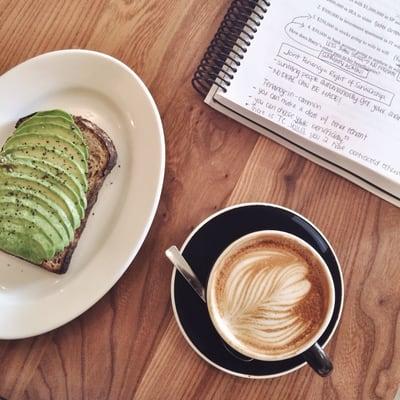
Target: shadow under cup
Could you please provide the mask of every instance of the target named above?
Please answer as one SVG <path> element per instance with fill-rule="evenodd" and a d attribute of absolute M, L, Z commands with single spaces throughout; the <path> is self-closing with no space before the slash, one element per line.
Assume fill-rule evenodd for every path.
<path fill-rule="evenodd" d="M 207 281 L 207 305 L 210 318 L 216 330 L 223 340 L 233 349 L 243 355 L 261 361 L 283 361 L 301 354 L 313 369 L 321 376 L 328 376 L 333 369 L 332 363 L 317 342 L 327 327 L 332 318 L 335 302 L 335 289 L 332 277 L 328 267 L 318 252 L 301 238 L 287 232 L 271 230 L 264 230 L 247 234 L 230 244 L 221 254 L 214 263 Z M 302 274 L 298 275 L 299 269 L 308 273 L 310 268 L 318 268 L 317 276 L 318 276 L 320 300 L 324 301 L 324 315 L 318 319 L 318 326 L 310 337 L 300 343 L 298 347 L 292 346 L 285 350 L 268 353 L 255 350 L 250 346 L 240 343 L 221 316 L 217 304 L 217 294 L 226 291 L 227 278 L 220 279 L 226 270 L 232 271 L 233 265 L 232 257 L 236 255 L 235 262 L 237 266 L 242 263 L 247 266 L 251 261 L 248 255 L 240 255 L 240 251 L 252 244 L 258 246 L 255 254 L 260 254 L 268 249 L 268 243 L 290 249 L 296 249 L 307 266 L 305 270 L 299 265 L 294 264 L 297 274 L 294 282 L 286 292 L 290 297 L 293 293 L 293 302 L 297 299 L 301 302 L 306 295 L 295 296 L 295 291 L 299 289 L 301 293 L 316 290 L 313 286 L 316 282 L 311 283 L 305 278 L 301 279 Z M 295 271 L 286 270 L 289 274 L 280 275 L 262 280 L 260 287 L 260 281 L 250 282 L 249 274 L 245 276 L 241 273 L 247 269 L 242 267 L 237 280 L 232 287 L 232 293 L 230 299 L 235 299 L 235 294 L 247 283 L 245 296 L 241 297 L 240 301 L 236 302 L 236 306 L 243 305 L 246 299 L 254 301 L 261 294 L 265 292 L 269 283 L 278 279 L 280 284 L 285 280 L 293 279 Z M 313 308 L 310 303 L 308 315 Z M 283 266 L 275 271 L 283 271 Z M 251 339 L 251 328 L 247 327 L 250 331 L 249 335 Z M 260 330 L 257 334 L 264 333 Z M 251 288 L 255 288 L 254 293 Z M 254 330 L 258 330 L 255 325 Z"/>

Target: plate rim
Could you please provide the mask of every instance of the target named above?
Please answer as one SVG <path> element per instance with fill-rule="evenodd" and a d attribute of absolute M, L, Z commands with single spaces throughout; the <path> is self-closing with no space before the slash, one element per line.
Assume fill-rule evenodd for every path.
<path fill-rule="evenodd" d="M 277 204 L 262 202 L 246 202 L 232 205 L 224 208 L 210 215 L 199 223 L 188 235 L 179 250 L 183 253 L 187 245 L 196 233 L 207 223 L 220 215 L 233 209 L 249 206 L 264 206 L 278 208 L 292 213 L 308 222 L 324 239 L 330 248 L 338 266 L 340 281 L 342 288 L 342 294 L 338 317 L 331 332 L 326 341 L 322 346 L 323 349 L 331 340 L 341 320 L 344 303 L 345 292 L 342 268 L 335 251 L 325 235 L 306 217 L 294 210 Z M 200 357 L 209 364 L 221 371 L 233 376 L 249 379 L 270 379 L 286 375 L 295 371 L 307 365 L 306 361 L 293 368 L 279 373 L 266 375 L 254 375 L 241 373 L 227 369 L 215 363 L 206 356 L 196 347 L 187 334 L 182 325 L 176 307 L 174 288 L 175 279 L 177 271 L 174 266 L 171 278 L 170 293 L 174 317 L 180 331 L 186 341 L 195 352 Z"/>
<path fill-rule="evenodd" d="M 73 49 L 69 48 L 42 53 L 25 60 L 9 69 L 0 76 L 0 80 L 12 73 L 16 73 L 22 67 L 35 62 L 39 59 L 49 59 L 59 56 L 72 55 L 76 54 L 84 56 L 95 57 L 105 60 L 117 65 L 128 73 L 132 79 L 136 82 L 147 99 L 151 107 L 153 117 L 157 127 L 157 140 L 159 144 L 159 152 L 160 168 L 158 172 L 156 189 L 154 193 L 154 197 L 146 224 L 142 227 L 139 239 L 135 244 L 127 255 L 126 260 L 108 282 L 107 289 L 90 299 L 83 307 L 79 308 L 69 316 L 65 318 L 60 318 L 54 323 L 49 323 L 44 327 L 31 330 L 25 328 L 20 330 L 21 332 L 17 334 L 8 334 L 0 331 L 0 340 L 12 340 L 33 337 L 52 331 L 72 321 L 82 315 L 92 307 L 103 297 L 109 292 L 128 269 L 140 250 L 147 236 L 154 221 L 159 205 L 165 177 L 166 159 L 166 153 L 165 134 L 160 113 L 156 103 L 150 91 L 136 72 L 122 61 L 108 54 L 98 51 L 86 49 Z"/>

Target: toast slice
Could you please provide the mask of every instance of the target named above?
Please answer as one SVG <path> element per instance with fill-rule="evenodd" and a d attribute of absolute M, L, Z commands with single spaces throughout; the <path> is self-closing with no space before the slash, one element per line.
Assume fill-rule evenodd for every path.
<path fill-rule="evenodd" d="M 72 256 L 82 234 L 91 211 L 97 199 L 99 191 L 103 184 L 106 177 L 111 171 L 115 165 L 117 160 L 117 153 L 114 145 L 111 139 L 102 129 L 92 122 L 79 116 L 73 116 L 75 123 L 77 124 L 85 138 L 89 149 L 88 170 L 88 179 L 87 206 L 85 211 L 85 215 L 79 227 L 75 232 L 75 236 L 69 245 L 51 259 L 43 262 L 39 266 L 49 271 L 60 274 L 65 273 L 69 266 Z M 20 119 L 16 124 L 16 128 L 26 119 L 32 115 Z"/>

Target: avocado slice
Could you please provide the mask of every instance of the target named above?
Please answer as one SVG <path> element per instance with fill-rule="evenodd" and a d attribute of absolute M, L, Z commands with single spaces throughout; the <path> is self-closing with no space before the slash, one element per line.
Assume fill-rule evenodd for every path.
<path fill-rule="evenodd" d="M 68 219 L 68 217 L 64 210 L 57 204 L 41 193 L 33 191 L 32 189 L 14 186 L 5 186 L 0 183 L 0 196 L 9 201 L 21 202 L 23 204 L 35 204 L 36 209 L 48 217 L 57 229 L 61 236 L 69 243 L 72 239 L 74 235 L 74 231 Z"/>
<path fill-rule="evenodd" d="M 26 158 L 28 157 L 33 160 L 46 161 L 62 169 L 67 173 L 76 177 L 86 193 L 88 186 L 86 173 L 76 161 L 71 159 L 65 154 L 57 150 L 44 146 L 18 146 L 5 150 L 0 153 L 4 156 L 11 156 L 14 158 Z"/>
<path fill-rule="evenodd" d="M 0 219 L 4 220 L 9 219 L 14 222 L 18 219 L 18 220 L 23 222 L 24 226 L 29 225 L 34 225 L 45 237 L 51 241 L 55 253 L 63 249 L 68 242 L 66 244 L 60 235 L 53 225 L 35 208 L 23 205 L 19 202 L 11 202 L 0 199 Z"/>
<path fill-rule="evenodd" d="M 67 215 L 74 230 L 79 227 L 81 220 L 75 204 L 67 195 L 56 186 L 54 186 L 47 182 L 39 179 L 22 174 L 20 174 L 13 172 L 4 172 L 4 170 L 0 172 L 0 185 L 7 187 L 13 186 L 25 188 L 38 192 L 47 197 L 61 207 Z"/>
<path fill-rule="evenodd" d="M 78 128 L 74 122 L 68 119 L 63 116 L 49 115 L 45 115 L 41 116 L 36 114 L 25 120 L 18 125 L 17 130 L 27 126 L 40 124 L 53 123 L 64 127 L 68 129 Z M 82 135 L 79 129 L 80 136 Z"/>
<path fill-rule="evenodd" d="M 60 116 L 65 118 L 73 122 L 73 120 L 72 115 L 62 110 L 58 109 L 55 109 L 51 110 L 37 112 L 33 115 L 36 116 Z"/>
<path fill-rule="evenodd" d="M 13 219 L 12 221 L 8 218 L 1 218 L 0 223 L 2 228 L 0 232 L 0 248 L 14 255 L 25 259 L 34 263 L 38 264 L 47 259 L 51 259 L 54 255 L 54 250 L 50 240 L 44 235 L 30 224 L 25 224 L 23 220 Z"/>
<path fill-rule="evenodd" d="M 46 134 L 23 133 L 18 135 L 13 135 L 9 137 L 3 147 L 3 150 L 5 150 L 19 146 L 42 146 L 48 149 L 54 149 L 60 151 L 79 164 L 85 173 L 88 171 L 88 165 L 87 158 L 80 148 L 68 140 L 58 135 Z"/>
<path fill-rule="evenodd" d="M 28 120 L 26 125 L 21 125 L 15 130 L 14 135 L 31 134 L 49 135 L 62 137 L 72 143 L 79 148 L 85 157 L 86 161 L 89 155 L 88 148 L 79 129 L 75 124 L 71 124 L 67 127 L 54 123 L 45 121 L 51 118 L 55 117 L 37 117 L 41 121 L 37 123 L 28 123 L 32 120 Z"/>
<path fill-rule="evenodd" d="M 38 181 L 42 180 L 58 188 L 66 194 L 75 204 L 81 219 L 85 216 L 86 196 L 80 197 L 79 194 L 72 190 L 68 185 L 55 175 L 53 175 L 50 171 L 39 167 L 31 159 L 31 162 L 24 162 L 13 160 L 7 160 L 11 162 L 4 163 L 0 157 L 0 171 L 6 172 L 12 172 L 27 176 L 36 178 Z"/>

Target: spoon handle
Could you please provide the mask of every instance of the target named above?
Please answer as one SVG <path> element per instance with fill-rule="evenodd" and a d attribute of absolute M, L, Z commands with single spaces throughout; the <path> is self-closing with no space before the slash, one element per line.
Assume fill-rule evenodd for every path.
<path fill-rule="evenodd" d="M 205 291 L 204 287 L 195 274 L 185 259 L 176 246 L 172 246 L 166 250 L 165 253 L 167 257 L 178 270 L 186 280 L 190 284 L 193 289 L 204 302 L 206 302 Z"/>

